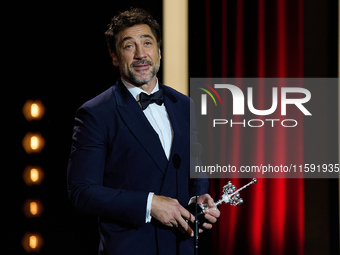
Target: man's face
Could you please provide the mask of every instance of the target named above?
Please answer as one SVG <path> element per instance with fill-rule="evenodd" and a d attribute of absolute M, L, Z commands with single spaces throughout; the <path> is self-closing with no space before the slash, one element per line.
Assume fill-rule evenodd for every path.
<path fill-rule="evenodd" d="M 148 25 L 144 24 L 139 24 L 121 31 L 118 35 L 118 39 L 116 47 L 117 51 L 117 56 L 113 53 L 111 53 L 114 65 L 118 67 L 123 78 L 136 86 L 141 86 L 150 82 L 154 78 L 160 67 L 160 50 L 157 45 L 157 41 Z"/>

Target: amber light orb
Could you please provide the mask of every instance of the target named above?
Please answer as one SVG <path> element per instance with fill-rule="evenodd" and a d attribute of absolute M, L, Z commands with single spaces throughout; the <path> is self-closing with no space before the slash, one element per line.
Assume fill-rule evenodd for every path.
<path fill-rule="evenodd" d="M 23 107 L 22 111 L 27 121 L 39 120 L 44 116 L 45 112 L 45 108 L 41 100 L 34 100 L 28 99 L 30 100 L 27 100 Z"/>
<path fill-rule="evenodd" d="M 28 132 L 25 136 L 22 141 L 22 144 L 26 152 L 26 153 L 30 154 L 35 153 L 40 153 L 44 147 L 45 145 L 45 141 L 43 137 L 40 133 L 34 133 Z"/>
<path fill-rule="evenodd" d="M 40 252 L 41 249 L 43 245 L 43 239 L 40 233 L 35 232 L 35 233 L 30 232 L 26 232 L 23 237 L 21 242 L 23 247 L 27 253 L 32 253 L 32 252 L 36 253 Z"/>
<path fill-rule="evenodd" d="M 44 178 L 44 173 L 41 167 L 39 166 L 27 166 L 23 172 L 23 178 L 27 186 L 36 185 L 40 185 L 42 181 Z"/>
<path fill-rule="evenodd" d="M 38 217 L 42 214 L 44 209 L 42 204 L 40 200 L 36 199 L 27 199 L 24 204 L 23 207 L 23 211 L 26 217 L 29 218 Z"/>

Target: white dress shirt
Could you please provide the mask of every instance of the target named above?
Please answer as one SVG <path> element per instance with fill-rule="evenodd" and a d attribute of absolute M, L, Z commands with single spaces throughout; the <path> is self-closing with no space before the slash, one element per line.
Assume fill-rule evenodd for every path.
<path fill-rule="evenodd" d="M 168 114 L 164 105 L 164 102 L 161 106 L 154 103 L 148 106 L 143 112 L 151 125 L 158 135 L 163 148 L 165 155 L 169 161 L 170 152 L 172 143 L 173 136 L 173 132 Z M 140 93 L 152 94 L 158 91 L 159 89 L 158 79 L 155 87 L 151 93 L 146 93 L 144 90 L 129 83 L 122 78 L 121 77 L 122 82 L 136 100 L 138 103 L 139 101 Z M 147 201 L 146 219 L 146 223 L 151 222 L 151 217 L 150 213 L 151 209 L 151 205 L 153 194 L 154 193 L 150 192 Z"/>

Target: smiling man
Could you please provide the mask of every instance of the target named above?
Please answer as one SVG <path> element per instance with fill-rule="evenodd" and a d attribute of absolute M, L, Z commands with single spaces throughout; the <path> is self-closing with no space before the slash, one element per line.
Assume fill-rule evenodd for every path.
<path fill-rule="evenodd" d="M 130 9 L 113 18 L 106 33 L 109 50 L 114 66 L 118 68 L 121 76 L 113 86 L 79 108 L 76 114 L 72 147 L 68 169 L 68 190 L 70 199 L 76 208 L 81 211 L 98 215 L 100 238 L 99 254 L 143 254 L 154 255 L 193 254 L 193 231 L 185 220 L 194 221 L 194 217 L 185 207 L 198 189 L 198 203 L 206 203 L 212 208 L 214 200 L 207 194 L 209 182 L 205 179 L 190 180 L 190 162 L 195 160 L 190 154 L 190 135 L 194 141 L 197 135 L 194 127 L 190 127 L 190 98 L 158 82 L 156 75 L 160 67 L 161 53 L 161 36 L 159 24 L 143 9 Z M 202 225 L 203 229 L 210 229 L 221 213 L 217 210 L 207 209 L 205 216 L 208 221 Z"/>
<path fill-rule="evenodd" d="M 155 86 L 157 80 L 156 75 L 160 66 L 160 60 L 161 58 L 159 45 L 149 26 L 145 24 L 139 24 L 124 30 L 120 33 L 118 42 L 117 43 L 119 52 L 118 54 L 117 50 L 110 52 L 113 60 L 113 64 L 120 69 L 121 75 L 123 79 L 136 86 L 139 87 L 148 93 L 150 93 Z"/>

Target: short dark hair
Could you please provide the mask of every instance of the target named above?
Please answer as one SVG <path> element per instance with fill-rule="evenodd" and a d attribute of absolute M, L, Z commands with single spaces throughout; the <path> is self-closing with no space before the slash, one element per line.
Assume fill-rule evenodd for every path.
<path fill-rule="evenodd" d="M 118 33 L 128 28 L 140 24 L 145 24 L 149 26 L 151 30 L 157 41 L 158 49 L 161 45 L 161 31 L 160 26 L 154 18 L 146 11 L 140 8 L 131 8 L 131 9 L 118 14 L 118 15 L 113 17 L 110 24 L 108 24 L 108 28 L 105 33 L 109 50 L 117 55 L 116 45 L 118 40 Z"/>

